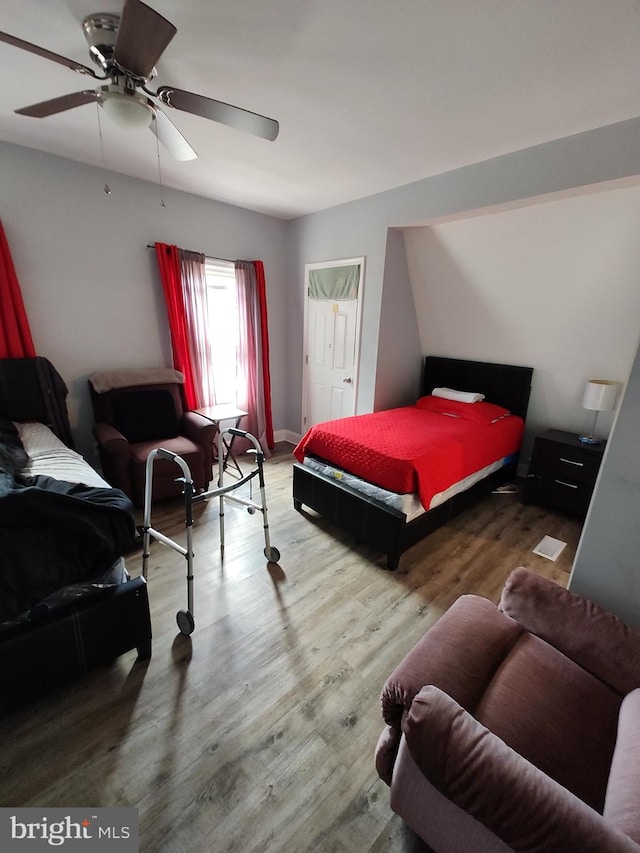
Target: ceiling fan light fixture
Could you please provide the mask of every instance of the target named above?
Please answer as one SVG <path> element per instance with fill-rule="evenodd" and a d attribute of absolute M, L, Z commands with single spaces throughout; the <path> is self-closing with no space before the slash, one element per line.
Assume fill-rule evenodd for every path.
<path fill-rule="evenodd" d="M 114 123 L 123 128 L 149 127 L 154 115 L 153 107 L 141 98 L 131 95 L 127 95 L 117 92 L 105 92 L 102 97 L 101 101 L 104 111 Z"/>

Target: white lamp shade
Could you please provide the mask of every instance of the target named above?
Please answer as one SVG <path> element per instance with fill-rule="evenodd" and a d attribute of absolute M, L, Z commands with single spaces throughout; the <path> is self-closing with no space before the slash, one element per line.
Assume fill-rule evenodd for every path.
<path fill-rule="evenodd" d="M 595 379 L 591 379 L 586 382 L 582 404 L 583 409 L 597 411 L 608 411 L 614 408 L 620 384 L 619 382 L 611 380 Z"/>

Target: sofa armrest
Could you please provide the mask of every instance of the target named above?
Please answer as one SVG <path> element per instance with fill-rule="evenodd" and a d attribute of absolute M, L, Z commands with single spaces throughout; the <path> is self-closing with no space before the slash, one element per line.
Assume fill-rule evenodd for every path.
<path fill-rule="evenodd" d="M 626 696 L 622 703 L 619 716 L 617 738 L 610 771 L 603 814 L 605 819 L 640 845 L 640 689 L 636 689 Z"/>
<path fill-rule="evenodd" d="M 401 733 L 398 728 L 386 725 L 380 735 L 377 742 L 374 755 L 375 765 L 378 775 L 387 785 L 391 785 L 393 771 L 397 756 L 401 738 Z"/>
<path fill-rule="evenodd" d="M 473 595 L 464 595 L 459 598 L 424 635 L 386 680 L 381 697 L 383 718 L 388 725 L 400 729 L 403 714 L 409 710 L 415 696 L 424 685 L 435 684 L 451 696 L 465 708 L 473 710 L 502 660 L 515 644 L 523 632 L 522 627 L 500 611 L 489 600 Z"/>
<path fill-rule="evenodd" d="M 622 696 L 640 686 L 640 630 L 632 628 L 616 616 L 594 603 L 533 572 L 521 567 L 511 573 L 505 584 L 498 607 L 529 631 L 546 641 L 582 667 L 606 683 Z"/>
<path fill-rule="evenodd" d="M 127 458 L 128 459 L 130 455 L 130 445 L 128 441 L 121 432 L 116 429 L 113 425 L 102 422 L 94 424 L 94 435 L 100 447 L 107 453 Z"/>
<path fill-rule="evenodd" d="M 438 688 L 429 685 L 415 697 L 405 723 L 405 736 L 411 756 L 429 782 L 450 800 L 485 826 L 512 849 L 532 853 L 553 850 L 579 851 L 585 853 L 640 852 L 640 846 L 567 790 L 511 749 Z"/>

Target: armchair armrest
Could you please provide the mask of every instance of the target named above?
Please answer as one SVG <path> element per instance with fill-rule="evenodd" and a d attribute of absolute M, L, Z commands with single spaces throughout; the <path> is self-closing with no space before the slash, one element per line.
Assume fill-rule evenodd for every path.
<path fill-rule="evenodd" d="M 130 444 L 123 434 L 113 426 L 104 422 L 97 422 L 94 426 L 93 431 L 99 447 L 103 477 L 113 486 L 119 488 L 131 498 L 132 492 L 131 476 L 129 470 L 129 462 L 131 454 Z"/>
<path fill-rule="evenodd" d="M 111 425 L 103 422 L 94 424 L 94 435 L 98 443 L 103 450 L 110 454 L 124 457 L 128 459 L 130 455 L 130 444 L 123 434 Z"/>
<path fill-rule="evenodd" d="M 209 419 L 193 411 L 184 411 L 181 417 L 181 427 L 184 434 L 193 441 L 201 446 L 205 444 L 211 446 L 217 433 L 217 425 Z"/>
<path fill-rule="evenodd" d="M 501 661 L 514 645 L 524 630 L 518 623 L 499 611 L 493 603 L 479 596 L 465 595 L 459 598 L 425 634 L 389 676 L 382 690 L 382 716 L 388 725 L 399 729 L 404 713 L 408 712 L 415 696 L 425 685 L 435 684 L 466 708 L 473 710 Z"/>
<path fill-rule="evenodd" d="M 579 851 L 583 853 L 639 853 L 640 847 L 633 840 L 610 824 L 599 814 L 511 749 L 438 688 L 429 685 L 415 697 L 405 723 L 405 737 L 413 760 L 431 784 L 450 800 L 485 826 L 512 849 L 532 853 L 553 850 Z"/>
<path fill-rule="evenodd" d="M 640 630 L 631 628 L 616 616 L 594 603 L 522 567 L 511 573 L 505 584 L 498 608 L 518 622 L 527 630 L 549 643 L 579 665 L 606 683 L 622 696 L 640 686 Z"/>
<path fill-rule="evenodd" d="M 186 436 L 203 449 L 204 455 L 204 469 L 206 473 L 206 482 L 208 483 L 212 475 L 214 452 L 214 440 L 218 430 L 217 425 L 207 418 L 194 411 L 184 411 L 181 417 L 181 430 Z"/>

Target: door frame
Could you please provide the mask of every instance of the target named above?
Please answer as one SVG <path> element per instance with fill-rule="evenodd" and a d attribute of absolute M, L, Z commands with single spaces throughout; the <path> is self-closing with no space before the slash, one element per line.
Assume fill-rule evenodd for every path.
<path fill-rule="evenodd" d="M 353 405 L 353 414 L 356 414 L 359 386 L 361 343 L 361 334 L 365 264 L 365 256 L 305 264 L 304 286 L 303 355 L 302 388 L 302 402 L 301 423 L 303 436 L 308 428 L 307 422 L 308 404 L 308 354 L 309 332 L 308 328 L 309 316 L 309 270 L 330 268 L 342 266 L 360 266 L 356 315 L 356 322 L 354 346 Z"/>

